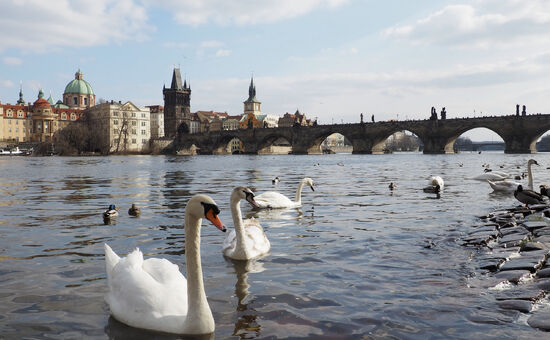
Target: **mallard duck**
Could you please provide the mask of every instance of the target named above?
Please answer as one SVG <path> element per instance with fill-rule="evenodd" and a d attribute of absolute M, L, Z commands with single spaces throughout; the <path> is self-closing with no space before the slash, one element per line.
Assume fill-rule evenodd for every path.
<path fill-rule="evenodd" d="M 140 208 L 139 208 L 133 203 L 131 207 L 128 211 L 128 214 L 132 216 L 137 216 L 141 214 Z"/>
<path fill-rule="evenodd" d="M 103 212 L 103 218 L 106 219 L 114 218 L 118 216 L 118 212 L 114 204 L 111 204 L 106 211 Z"/>
<path fill-rule="evenodd" d="M 278 184 L 279 182 L 279 177 L 275 177 L 272 181 L 272 184 Z"/>
<path fill-rule="evenodd" d="M 522 185 L 518 185 L 517 189 L 514 192 L 514 197 L 519 201 L 524 204 L 527 208 L 529 204 L 540 204 L 544 203 L 544 200 L 542 195 L 532 190 L 528 189 L 523 189 Z"/>
<path fill-rule="evenodd" d="M 541 196 L 545 196 L 550 198 L 550 193 L 548 189 L 548 186 L 544 184 L 539 185 L 540 191 Z"/>
<path fill-rule="evenodd" d="M 393 190 L 397 188 L 397 186 L 392 182 L 391 182 L 388 187 L 390 190 Z"/>

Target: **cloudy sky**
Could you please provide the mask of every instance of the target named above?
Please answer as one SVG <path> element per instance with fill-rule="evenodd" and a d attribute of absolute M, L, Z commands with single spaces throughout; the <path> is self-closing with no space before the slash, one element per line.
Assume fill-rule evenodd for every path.
<path fill-rule="evenodd" d="M 298 109 L 322 123 L 358 122 L 361 111 L 368 119 L 373 113 L 376 120 L 428 118 L 431 106 L 446 108 L 448 118 L 512 114 L 516 104 L 526 105 L 528 112 L 550 113 L 550 0 L 426 0 L 420 1 L 398 0 L 50 0 L 1 0 L 0 12 L 0 102 L 16 103 L 21 81 L 26 101 L 35 101 L 40 87 L 56 100 L 61 98 L 65 86 L 79 67 L 99 98 L 130 101 L 140 105 L 162 104 L 162 85 L 170 84 L 173 66 L 179 66 L 192 88 L 191 110 L 217 110 L 240 115 L 247 96 L 250 77 L 253 73 L 263 112 L 279 115 Z"/>

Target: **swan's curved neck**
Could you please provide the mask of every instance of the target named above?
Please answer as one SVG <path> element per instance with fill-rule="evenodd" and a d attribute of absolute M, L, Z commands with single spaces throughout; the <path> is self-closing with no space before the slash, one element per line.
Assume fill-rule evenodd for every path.
<path fill-rule="evenodd" d="M 244 233 L 241 209 L 240 208 L 240 198 L 236 195 L 232 193 L 230 201 L 230 205 L 236 236 L 237 243 L 235 247 L 240 248 L 243 243 Z"/>
<path fill-rule="evenodd" d="M 211 311 L 209 307 L 204 288 L 200 250 L 200 239 L 201 219 L 194 217 L 186 210 L 185 217 L 185 249 L 187 278 L 188 313 L 184 325 L 184 332 L 205 333 L 209 333 L 213 331 L 214 320 Z"/>
<path fill-rule="evenodd" d="M 528 186 L 530 190 L 533 190 L 533 182 L 532 169 L 532 164 L 530 163 L 528 163 Z"/>
<path fill-rule="evenodd" d="M 305 184 L 303 181 L 301 181 L 298 186 L 296 193 L 296 197 L 295 202 L 297 203 L 301 203 L 301 196 L 302 190 Z"/>

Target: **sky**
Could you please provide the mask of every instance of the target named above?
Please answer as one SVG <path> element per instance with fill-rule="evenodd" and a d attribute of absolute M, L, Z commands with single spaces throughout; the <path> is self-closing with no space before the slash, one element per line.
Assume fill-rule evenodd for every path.
<path fill-rule="evenodd" d="M 514 114 L 516 104 L 526 105 L 528 113 L 550 113 L 550 1 L 546 0 L 384 0 L 22 0 L 1 0 L 0 6 L 0 103 L 17 102 L 20 84 L 27 102 L 36 100 L 40 87 L 57 101 L 79 68 L 94 90 L 97 99 L 130 101 L 137 105 L 163 105 L 162 86 L 170 86 L 173 67 L 178 67 L 192 88 L 191 110 L 213 110 L 242 115 L 252 74 L 263 113 L 280 115 L 298 110 L 321 123 L 358 123 L 362 112 L 367 120 L 374 114 L 376 120 L 429 119 L 431 107 L 446 108 L 448 118 Z M 475 140 L 499 139 L 486 130 L 468 133 Z"/>

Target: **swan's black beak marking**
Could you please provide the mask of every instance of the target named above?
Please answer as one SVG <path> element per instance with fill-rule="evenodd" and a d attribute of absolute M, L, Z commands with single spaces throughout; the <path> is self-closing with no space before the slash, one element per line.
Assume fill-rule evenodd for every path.
<path fill-rule="evenodd" d="M 255 200 L 254 199 L 254 194 L 250 192 L 245 191 L 244 194 L 245 192 L 246 201 L 250 203 L 254 208 L 259 208 L 259 206 Z"/>
<path fill-rule="evenodd" d="M 314 191 L 315 191 L 313 184 L 311 187 L 310 185 L 311 190 Z"/>

